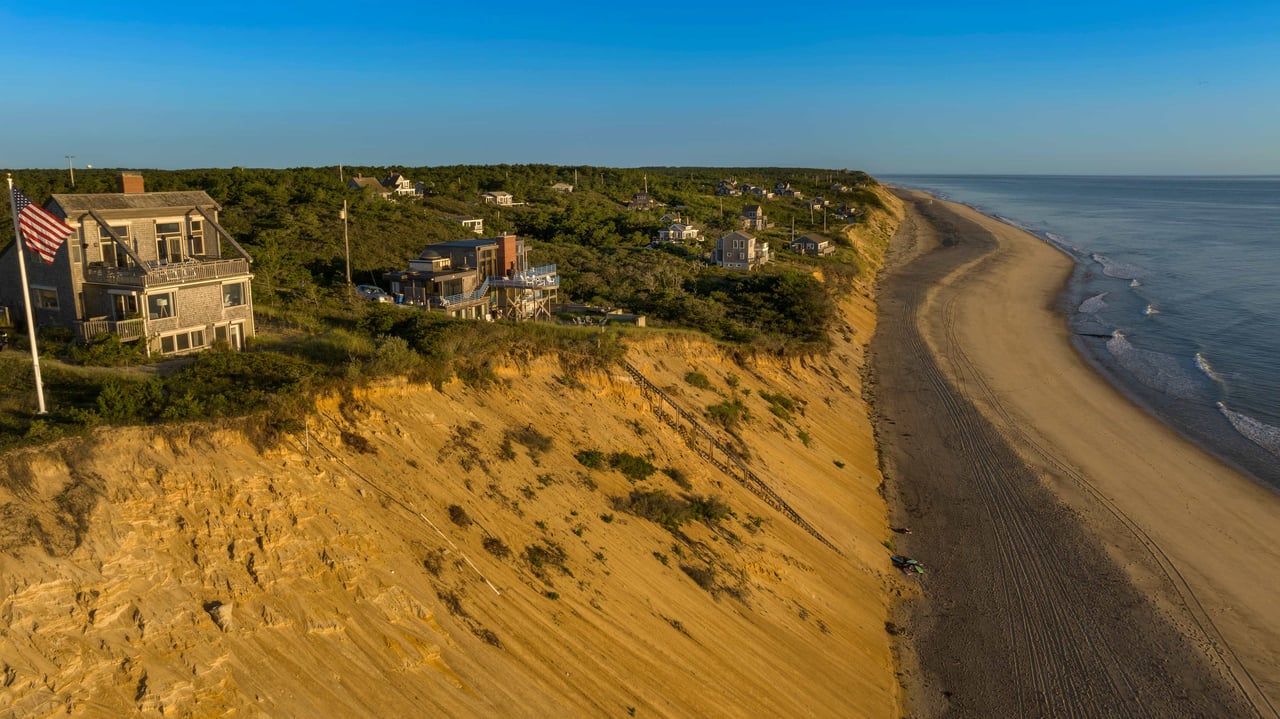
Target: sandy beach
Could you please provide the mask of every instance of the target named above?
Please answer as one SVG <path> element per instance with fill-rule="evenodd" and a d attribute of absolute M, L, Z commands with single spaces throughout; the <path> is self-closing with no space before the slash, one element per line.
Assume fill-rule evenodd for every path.
<path fill-rule="evenodd" d="M 1151 417 L 1098 376 L 1078 355 L 1056 303 L 1072 261 L 1039 239 L 959 205 L 904 191 L 910 209 L 881 289 L 879 331 L 871 346 L 879 434 L 894 521 L 913 530 L 897 540 L 899 550 L 918 556 L 929 567 L 922 598 L 899 609 L 914 651 L 902 656 L 910 714 L 926 716 L 1275 716 L 1280 692 L 1280 610 L 1273 598 L 1280 579 L 1280 498 L 1212 458 Z"/>

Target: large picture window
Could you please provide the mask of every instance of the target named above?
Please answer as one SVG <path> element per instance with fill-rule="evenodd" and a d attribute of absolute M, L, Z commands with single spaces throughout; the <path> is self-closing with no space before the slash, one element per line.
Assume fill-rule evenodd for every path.
<path fill-rule="evenodd" d="M 176 310 L 175 301 L 176 297 L 175 293 L 166 293 L 164 294 L 152 295 L 148 297 L 147 302 L 149 319 L 155 320 L 176 316 Z"/>
<path fill-rule="evenodd" d="M 245 287 L 244 283 L 224 284 L 222 288 L 223 294 L 223 306 L 227 308 L 241 306 L 246 303 L 245 294 Z"/>

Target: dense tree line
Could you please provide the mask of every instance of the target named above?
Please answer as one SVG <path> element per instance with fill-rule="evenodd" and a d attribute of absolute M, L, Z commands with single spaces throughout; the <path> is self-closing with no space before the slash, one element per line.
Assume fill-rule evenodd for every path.
<path fill-rule="evenodd" d="M 512 230 L 530 241 L 532 262 L 559 265 L 564 300 L 621 307 L 650 316 L 655 324 L 697 328 L 721 340 L 791 351 L 820 350 L 832 319 L 827 286 L 811 277 L 811 259 L 786 256 L 784 230 L 821 230 L 808 201 L 818 195 L 866 207 L 879 204 L 866 174 L 794 168 L 615 168 L 539 165 L 431 166 L 427 167 L 331 167 L 276 169 L 224 168 L 142 171 L 148 191 L 204 189 L 222 208 L 219 221 L 254 256 L 255 302 L 269 318 L 301 312 L 313 317 L 345 300 L 345 250 L 340 210 L 347 201 L 352 280 L 377 285 L 386 271 L 401 269 L 429 243 L 474 236 L 449 218 L 469 215 L 486 219 L 486 235 Z M 708 264 L 715 237 L 735 228 L 740 210 L 746 204 L 762 204 L 777 227 L 760 233 L 782 260 L 754 274 L 729 273 Z M 118 192 L 118 169 L 78 169 L 73 190 L 66 170 L 15 171 L 15 182 L 37 203 L 58 192 Z M 425 197 L 389 200 L 350 188 L 346 181 L 360 175 L 382 179 L 393 169 L 424 185 Z M 783 181 L 804 192 L 806 199 L 715 196 L 715 188 L 722 179 L 769 188 Z M 701 227 L 707 239 L 700 244 L 650 247 L 668 213 Z M 847 248 L 835 258 L 823 261 L 834 276 L 856 272 L 857 259 Z M 480 194 L 492 190 L 510 191 L 521 205 L 502 208 L 480 202 Z M 639 212 L 625 208 L 633 194 L 646 189 L 661 206 Z M 575 185 L 571 195 L 551 189 L 558 181 Z M 7 213 L 2 221 L 6 244 L 13 235 Z M 839 183 L 851 189 L 838 195 L 830 188 Z"/>

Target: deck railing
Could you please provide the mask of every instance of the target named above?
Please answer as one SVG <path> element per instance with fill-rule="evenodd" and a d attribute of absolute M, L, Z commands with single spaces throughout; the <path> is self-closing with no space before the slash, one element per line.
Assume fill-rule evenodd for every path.
<path fill-rule="evenodd" d="M 84 269 L 85 282 L 142 288 L 202 281 L 249 274 L 249 263 L 240 257 L 230 259 L 199 260 L 159 265 L 139 267 L 114 267 L 98 264 L 87 265 Z"/>
<path fill-rule="evenodd" d="M 142 338 L 145 331 L 145 319 L 138 318 L 129 320 L 117 321 L 98 319 L 87 320 L 79 323 L 82 338 L 87 342 L 102 334 L 115 334 L 121 342 Z"/>
<path fill-rule="evenodd" d="M 489 287 L 489 282 L 486 280 L 482 285 L 473 291 L 436 298 L 431 298 L 431 304 L 436 306 L 445 307 L 454 307 L 471 303 L 476 303 L 484 299 Z"/>
<path fill-rule="evenodd" d="M 490 277 L 488 281 L 495 286 L 504 287 L 533 288 L 559 288 L 559 279 L 557 271 L 557 265 L 551 264 L 532 268 L 514 273 L 510 276 Z"/>

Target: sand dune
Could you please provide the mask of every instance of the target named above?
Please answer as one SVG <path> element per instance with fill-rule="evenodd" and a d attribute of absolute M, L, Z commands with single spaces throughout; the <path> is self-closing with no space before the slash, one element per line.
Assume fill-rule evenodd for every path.
<path fill-rule="evenodd" d="M 313 717 L 386 716 L 896 716 L 898 699 L 886 622 L 890 597 L 903 586 L 886 562 L 886 518 L 870 425 L 859 391 L 862 347 L 875 321 L 869 295 L 846 301 L 846 325 L 833 356 L 814 362 L 737 364 L 707 343 L 674 334 L 636 343 L 628 357 L 645 375 L 693 413 L 729 397 L 740 397 L 754 418 L 726 440 L 743 447 L 755 472 L 841 551 L 825 546 L 702 458 L 656 416 L 628 374 L 569 376 L 551 359 L 505 370 L 501 384 L 485 389 L 386 385 L 323 401 L 307 430 L 263 452 L 235 425 L 102 429 L 89 440 L 12 453 L 0 483 L 0 544 L 0 716 L 257 715 Z M 734 513 L 720 523 L 687 522 L 675 532 L 612 505 L 637 487 L 718 496 Z M 614 469 L 588 469 L 573 456 L 581 450 L 634 453 L 683 479 L 688 491 L 662 471 L 634 484 Z M 798 409 L 786 417 L 772 414 L 762 392 L 792 397 Z M 690 370 L 706 374 L 711 387 L 701 390 L 683 379 Z"/>

